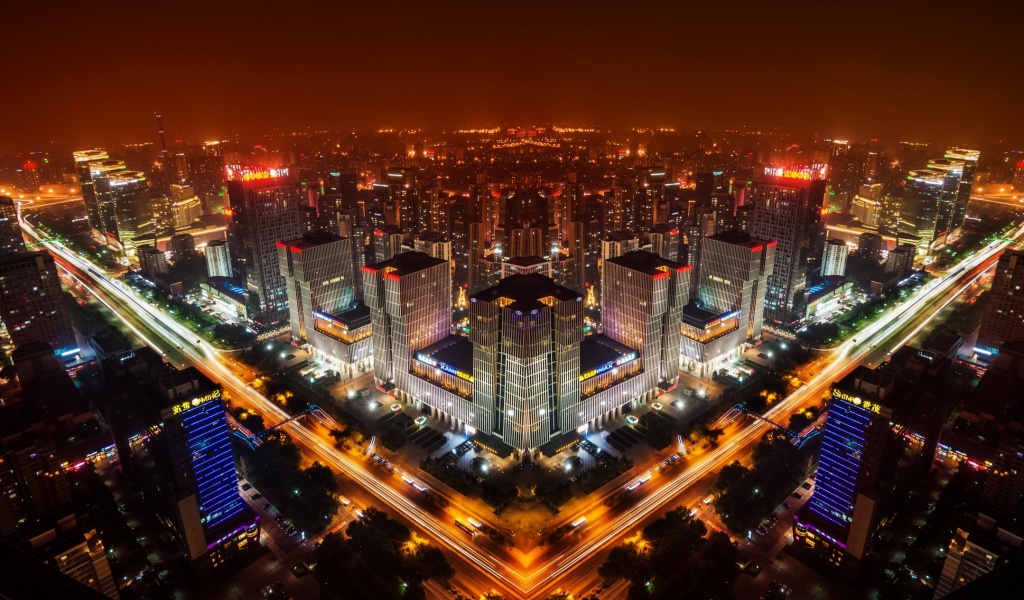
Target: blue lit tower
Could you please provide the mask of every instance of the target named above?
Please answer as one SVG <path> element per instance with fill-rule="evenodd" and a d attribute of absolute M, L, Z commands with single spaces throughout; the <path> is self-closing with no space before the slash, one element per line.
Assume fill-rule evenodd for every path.
<path fill-rule="evenodd" d="M 833 386 L 819 456 L 817 476 L 812 496 L 795 516 L 794 539 L 804 547 L 812 549 L 824 563 L 853 574 L 864 557 L 877 527 L 891 513 L 899 499 L 909 493 L 914 478 L 928 469 L 942 425 L 949 413 L 949 404 L 935 393 L 948 371 L 949 360 L 930 352 L 905 346 L 895 353 L 890 361 L 874 369 L 861 366 Z"/>
<path fill-rule="evenodd" d="M 120 353 L 104 361 L 104 368 L 113 393 L 104 410 L 113 431 L 119 455 L 127 475 L 161 502 L 161 513 L 175 528 L 184 550 L 200 578 L 208 578 L 221 568 L 244 561 L 251 556 L 250 550 L 258 547 L 258 518 L 244 502 L 239 493 L 230 430 L 227 423 L 221 388 L 194 368 L 178 369 L 166 363 L 149 347 Z"/>

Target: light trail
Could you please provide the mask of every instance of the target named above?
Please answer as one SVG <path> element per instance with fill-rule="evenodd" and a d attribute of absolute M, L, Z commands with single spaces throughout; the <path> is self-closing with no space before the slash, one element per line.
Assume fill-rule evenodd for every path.
<path fill-rule="evenodd" d="M 539 567 L 523 573 L 513 567 L 511 562 L 472 543 L 451 525 L 440 521 L 408 498 L 390 485 L 368 473 L 361 464 L 324 441 L 311 429 L 297 422 L 285 426 L 296 440 L 410 522 L 422 529 L 428 537 L 458 553 L 458 558 L 487 575 L 497 588 L 511 598 L 526 600 L 537 597 L 541 590 L 556 587 L 559 578 L 589 560 L 669 504 L 696 482 L 710 474 L 743 449 L 759 440 L 771 426 L 760 421 L 754 421 L 717 448 L 701 457 L 681 473 L 649 491 L 644 497 L 618 517 L 592 529 L 596 537 L 560 553 Z M 900 307 L 891 308 L 856 334 L 862 342 L 847 341 L 837 348 L 834 359 L 804 385 L 769 409 L 763 416 L 776 420 L 790 413 L 861 362 L 878 346 L 897 334 L 911 317 L 948 292 L 966 277 L 970 277 L 967 283 L 928 316 L 900 345 L 913 337 L 960 293 L 993 265 L 989 265 L 976 274 L 974 270 L 995 257 L 1012 242 L 996 242 L 951 268 L 945 277 L 922 287 Z M 200 370 L 265 415 L 284 421 L 291 415 L 253 389 L 217 360 L 218 350 L 170 317 L 142 300 L 122 284 L 109 280 L 105 271 L 71 253 L 63 246 L 44 241 L 30 224 L 22 221 L 23 228 L 52 253 L 65 260 L 61 267 L 99 298 L 96 287 L 111 297 L 118 298 L 138 319 L 140 312 L 148 328 L 173 345 Z M 128 324 L 140 338 L 155 347 L 116 307 L 101 298 L 104 305 Z M 1024 234 L 1023 226 L 1006 238 L 1015 239 Z M 88 284 L 79 274 L 93 282 Z"/>

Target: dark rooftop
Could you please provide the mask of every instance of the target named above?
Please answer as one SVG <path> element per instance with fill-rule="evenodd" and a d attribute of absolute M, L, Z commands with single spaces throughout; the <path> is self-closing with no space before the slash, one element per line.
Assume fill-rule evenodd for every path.
<path fill-rule="evenodd" d="M 584 338 L 580 345 L 580 373 L 587 373 L 609 363 L 615 362 L 631 353 L 636 355 L 636 351 L 602 334 L 596 334 Z"/>
<path fill-rule="evenodd" d="M 494 302 L 501 298 L 513 300 L 511 306 L 520 310 L 528 310 L 537 308 L 543 305 L 539 300 L 547 297 L 553 297 L 562 302 L 574 300 L 582 301 L 582 296 L 577 292 L 556 284 L 552 279 L 542 275 L 533 273 L 522 275 L 513 275 L 500 280 L 496 286 L 486 289 L 471 296 L 472 301 Z"/>
<path fill-rule="evenodd" d="M 327 231 L 321 230 L 316 230 L 305 233 L 301 238 L 277 243 L 279 247 L 287 247 L 300 250 L 342 240 L 345 239 Z"/>
<path fill-rule="evenodd" d="M 650 275 L 657 275 L 672 269 L 679 271 L 685 271 L 693 268 L 677 262 L 665 259 L 654 253 L 642 250 L 628 252 L 620 256 L 607 259 L 607 262 L 622 266 L 630 269 Z"/>
<path fill-rule="evenodd" d="M 371 312 L 369 307 L 361 303 L 352 308 L 339 312 L 331 316 L 336 320 L 344 324 L 350 330 L 356 329 L 371 324 Z"/>
<path fill-rule="evenodd" d="M 720 313 L 702 306 L 696 301 L 691 301 L 683 307 L 682 321 L 686 324 L 700 328 L 705 329 L 713 322 L 724 317 L 726 315 L 738 314 L 740 312 L 732 309 Z"/>
<path fill-rule="evenodd" d="M 744 246 L 752 249 L 761 246 L 765 245 L 771 242 L 764 240 L 751 237 L 749 233 L 745 231 L 735 229 L 731 229 L 715 235 L 709 238 L 731 244 Z"/>
<path fill-rule="evenodd" d="M 450 335 L 416 352 L 417 356 L 422 355 L 452 367 L 464 373 L 473 373 L 473 346 L 469 339 L 462 336 Z"/>
<path fill-rule="evenodd" d="M 444 260 L 432 257 L 426 253 L 411 251 L 398 254 L 391 259 L 370 265 L 363 268 L 375 272 L 390 268 L 395 269 L 395 274 L 399 276 L 403 276 L 442 264 L 448 264 Z"/>
<path fill-rule="evenodd" d="M 638 236 L 632 233 L 625 231 L 614 231 L 607 234 L 607 235 L 604 239 L 608 241 L 627 241 L 635 239 L 638 239 Z"/>
<path fill-rule="evenodd" d="M 509 259 L 505 262 L 512 265 L 522 267 L 528 267 L 550 262 L 538 256 L 521 256 Z"/>
<path fill-rule="evenodd" d="M 446 236 L 442 233 L 436 232 L 425 232 L 423 233 L 417 234 L 415 239 L 430 242 L 447 242 L 448 240 Z"/>

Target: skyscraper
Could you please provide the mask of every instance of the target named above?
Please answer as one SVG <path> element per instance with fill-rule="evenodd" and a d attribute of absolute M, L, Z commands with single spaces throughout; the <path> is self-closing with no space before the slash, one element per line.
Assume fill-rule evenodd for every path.
<path fill-rule="evenodd" d="M 980 151 L 962 148 L 951 148 L 946 151 L 944 158 L 953 161 L 959 161 L 963 164 L 955 199 L 950 213 L 949 228 L 950 236 L 958 230 L 962 229 L 964 222 L 973 186 L 977 163 L 980 157 Z"/>
<path fill-rule="evenodd" d="M 388 390 L 396 388 L 399 394 L 409 389 L 410 362 L 415 352 L 440 340 L 448 335 L 451 322 L 451 270 L 448 262 L 419 252 L 407 252 L 396 255 L 392 259 L 363 267 L 364 299 L 371 312 L 373 349 L 374 378 L 378 387 Z"/>
<path fill-rule="evenodd" d="M 976 346 L 976 351 L 987 356 L 997 353 L 1005 342 L 1015 339 L 1024 339 L 1024 284 L 1024 250 L 1006 250 L 999 258 L 981 325 Z"/>
<path fill-rule="evenodd" d="M 350 368 L 352 363 L 366 358 L 370 353 L 370 340 L 364 335 L 361 339 L 365 340 L 363 351 L 353 355 L 353 332 L 349 327 L 354 314 L 347 312 L 355 307 L 356 292 L 351 240 L 319 230 L 307 233 L 300 239 L 277 243 L 281 271 L 286 280 L 289 308 L 289 318 L 293 340 L 307 342 L 317 355 L 332 361 L 344 370 Z M 370 313 L 363 308 L 366 318 Z"/>
<path fill-rule="evenodd" d="M 245 274 L 248 288 L 256 293 L 260 304 L 260 315 L 255 319 L 263 325 L 272 325 L 288 318 L 287 295 L 284 278 L 280 270 L 276 241 L 298 239 L 305 231 L 305 216 L 301 208 L 308 205 L 305 190 L 296 182 L 289 180 L 287 170 L 254 171 L 242 169 L 230 169 L 228 186 L 232 215 L 229 233 L 232 256 Z"/>
<path fill-rule="evenodd" d="M 37 554 L 41 554 L 53 568 L 114 600 L 119 600 L 117 583 L 112 575 L 104 545 L 96 529 L 79 522 L 73 513 L 59 520 L 50 530 L 34 535 L 30 542 Z"/>
<path fill-rule="evenodd" d="M 537 448 L 560 433 L 573 430 L 587 422 L 586 410 L 580 410 L 580 388 L 585 375 L 581 370 L 580 346 L 583 339 L 583 296 L 548 279 L 536 274 L 512 276 L 501 280 L 494 286 L 473 295 L 470 300 L 470 339 L 473 344 L 473 402 L 488 409 L 473 422 L 473 426 L 499 438 L 513 448 Z M 606 348 L 613 364 L 617 361 L 623 365 L 630 351 L 620 345 Z"/>
<path fill-rule="evenodd" d="M 109 178 L 112 174 L 126 171 L 127 167 L 123 161 L 111 160 L 105 150 L 96 150 L 74 151 L 74 155 L 88 220 L 94 236 L 110 244 L 118 244 L 116 204 Z"/>
<path fill-rule="evenodd" d="M 172 524 L 185 553 L 200 578 L 207 579 L 220 569 L 229 569 L 245 563 L 258 547 L 259 519 L 240 497 L 229 430 L 220 387 L 193 368 L 178 369 L 166 363 L 149 347 L 115 354 L 103 362 L 106 380 L 113 394 L 102 407 L 111 426 L 122 466 L 159 505 L 162 517 Z"/>
<path fill-rule="evenodd" d="M 819 457 L 818 473 L 812 497 L 796 515 L 794 531 L 796 541 L 814 550 L 825 564 L 844 569 L 852 576 L 867 552 L 877 528 L 903 497 L 911 491 L 915 479 L 926 473 L 932 461 L 942 427 L 952 408 L 936 391 L 948 372 L 950 360 L 935 353 L 906 346 L 894 353 L 890 361 L 874 369 L 861 366 L 833 386 Z"/>
<path fill-rule="evenodd" d="M 109 159 L 108 153 L 101 149 L 76 151 L 73 154 L 78 174 L 79 183 L 86 209 L 88 222 L 93 231 L 98 233 L 102 231 L 103 221 L 99 204 L 99 200 L 92 174 L 92 165 Z"/>
<path fill-rule="evenodd" d="M 232 277 L 232 264 L 229 246 L 227 240 L 215 240 L 208 243 L 206 247 L 205 253 L 208 277 Z"/>
<path fill-rule="evenodd" d="M 826 240 L 821 264 L 820 273 L 820 277 L 837 276 L 845 276 L 848 253 L 848 248 L 846 242 L 841 239 L 834 238 Z"/>
<path fill-rule="evenodd" d="M 115 227 L 114 234 L 117 242 L 126 253 L 133 253 L 135 248 L 135 239 L 139 234 L 142 227 L 147 224 L 152 225 L 154 213 L 150 204 L 149 191 L 145 174 L 140 171 L 119 170 L 115 172 L 108 173 L 106 177 L 113 203 Z"/>
<path fill-rule="evenodd" d="M 5 196 L 0 196 L 0 256 L 14 252 L 25 251 L 26 249 L 23 236 L 18 218 L 18 209 L 17 205 L 12 198 Z"/>
<path fill-rule="evenodd" d="M 765 319 L 773 323 L 790 324 L 803 316 L 801 293 L 807 288 L 808 270 L 821 254 L 825 237 L 821 217 L 822 206 L 826 185 L 824 180 L 815 178 L 821 176 L 821 172 L 814 170 L 791 173 L 783 171 L 781 176 L 774 175 L 778 170 L 770 169 L 767 176 L 755 182 L 746 195 L 745 203 L 753 205 L 753 213 L 750 219 L 750 234 L 758 238 L 777 241 L 775 268 L 769 278 L 766 298 Z"/>
<path fill-rule="evenodd" d="M 601 292 L 602 296 L 602 322 L 604 335 L 639 352 L 643 371 L 643 386 L 648 393 L 659 387 L 665 390 L 673 389 L 679 380 L 679 350 L 680 320 L 689 296 L 689 267 L 645 251 L 633 251 L 605 262 Z"/>
<path fill-rule="evenodd" d="M 56 355 L 66 358 L 76 355 L 80 352 L 71 324 L 70 316 L 61 288 L 56 266 L 53 259 L 46 251 L 15 253 L 0 257 L 0 315 L 16 347 L 35 341 L 49 342 Z"/>
<path fill-rule="evenodd" d="M 731 230 L 703 239 L 702 246 L 699 286 L 691 292 L 691 300 L 683 307 L 680 345 L 684 369 L 699 370 L 702 374 L 714 368 L 717 363 L 735 355 L 747 341 L 760 338 L 764 319 L 765 301 L 769 281 L 777 262 L 776 242 L 752 238 L 748 233 L 737 230 Z"/>

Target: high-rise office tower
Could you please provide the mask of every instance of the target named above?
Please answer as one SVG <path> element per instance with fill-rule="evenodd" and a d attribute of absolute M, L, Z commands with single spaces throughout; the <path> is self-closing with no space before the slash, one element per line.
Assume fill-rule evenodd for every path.
<path fill-rule="evenodd" d="M 132 253 L 135 248 L 135 239 L 144 225 L 152 226 L 154 214 L 150 199 L 149 190 L 145 174 L 140 171 L 120 170 L 106 174 L 106 179 L 113 202 L 115 228 L 114 233 L 116 241 L 125 252 Z"/>
<path fill-rule="evenodd" d="M 766 299 L 765 320 L 776 323 L 788 324 L 802 318 L 803 310 L 798 305 L 807 286 L 808 271 L 821 254 L 825 235 L 821 214 L 826 184 L 819 170 L 802 171 L 794 173 L 783 171 L 780 177 L 773 174 L 778 170 L 768 169 L 769 175 L 756 181 L 748 191 L 745 202 L 754 206 L 750 220 L 750 233 L 758 238 L 777 241 L 775 268 L 769 280 Z"/>
<path fill-rule="evenodd" d="M 96 149 L 92 150 L 74 151 L 73 155 L 78 173 L 79 183 L 86 209 L 88 222 L 91 228 L 96 232 L 102 231 L 102 220 L 98 196 L 92 176 L 92 166 L 108 160 L 110 155 L 104 150 Z"/>
<path fill-rule="evenodd" d="M 258 554 L 259 519 L 240 497 L 234 463 L 234 456 L 221 388 L 194 368 L 178 369 L 167 363 L 152 349 L 144 347 L 137 350 L 118 353 L 103 361 L 106 380 L 112 394 L 102 407 L 111 426 L 122 467 L 158 503 L 162 517 L 173 525 L 183 549 L 201 579 L 211 578 L 217 571 L 235 568 Z"/>
<path fill-rule="evenodd" d="M 374 230 L 373 235 L 374 261 L 379 262 L 389 260 L 402 252 L 403 246 L 406 236 L 405 232 L 394 226 L 387 226 L 383 229 Z"/>
<path fill-rule="evenodd" d="M 148 245 L 138 247 L 138 256 L 140 264 L 140 269 L 143 275 L 150 277 L 159 274 L 168 274 L 169 268 L 165 252 Z"/>
<path fill-rule="evenodd" d="M 668 225 L 658 225 L 645 234 L 651 252 L 657 254 L 666 260 L 679 261 L 679 253 L 682 240 L 680 230 Z"/>
<path fill-rule="evenodd" d="M 920 248 L 927 251 L 933 244 L 946 243 L 949 238 L 957 235 L 962 228 L 973 184 L 974 172 L 979 155 L 977 151 L 955 148 L 948 150 L 944 158 L 929 160 L 926 168 L 909 171 L 900 194 L 899 214 L 903 227 L 920 238 Z"/>
<path fill-rule="evenodd" d="M 5 196 L 0 196 L 0 256 L 14 252 L 25 251 L 26 249 L 22 232 L 18 218 L 18 209 L 17 205 L 12 198 Z"/>
<path fill-rule="evenodd" d="M 208 243 L 206 247 L 205 253 L 208 277 L 232 277 L 232 262 L 230 252 L 230 248 L 227 240 L 215 240 Z"/>
<path fill-rule="evenodd" d="M 883 267 L 885 273 L 895 273 L 900 277 L 904 277 L 912 271 L 916 251 L 915 246 L 908 244 L 903 244 L 889 252 Z"/>
<path fill-rule="evenodd" d="M 667 214 L 667 204 L 665 190 L 668 175 L 666 167 L 656 166 L 648 167 L 635 167 L 631 175 L 635 221 L 629 224 L 627 228 L 633 231 L 652 228 L 659 224 L 666 224 Z"/>
<path fill-rule="evenodd" d="M 113 600 L 119 600 L 118 586 L 112 574 L 103 542 L 96 529 L 78 521 L 73 513 L 58 520 L 52 527 L 33 536 L 30 540 L 30 544 L 35 553 L 44 557 L 49 565 L 64 574 L 99 592 Z"/>
<path fill-rule="evenodd" d="M 551 279 L 538 275 L 515 275 L 498 281 L 497 285 L 473 295 L 470 300 L 470 339 L 473 344 L 473 403 L 484 408 L 473 422 L 473 426 L 499 438 L 513 448 L 537 448 L 560 433 L 573 430 L 587 422 L 587 411 L 580 410 L 582 381 L 580 347 L 583 337 L 583 296 L 556 284 Z M 630 351 L 617 344 L 608 354 L 613 364 L 618 360 L 622 365 Z"/>
<path fill-rule="evenodd" d="M 187 234 L 177 234 L 171 237 L 170 244 L 173 259 L 176 261 L 183 261 L 195 255 L 195 239 L 193 235 Z"/>
<path fill-rule="evenodd" d="M 127 168 L 124 161 L 110 160 L 106 152 L 102 150 L 89 150 L 74 152 L 80 184 L 87 213 L 87 217 L 94 236 L 111 244 L 118 244 L 116 204 L 109 178 L 113 174 L 124 172 Z"/>
<path fill-rule="evenodd" d="M 862 256 L 873 259 L 877 261 L 881 256 L 882 251 L 885 246 L 885 242 L 881 236 L 875 233 L 865 232 L 860 235 L 858 239 L 858 247 L 857 252 Z"/>
<path fill-rule="evenodd" d="M 848 248 L 846 242 L 841 239 L 834 238 L 826 240 L 820 270 L 820 276 L 824 277 L 833 276 L 845 276 L 848 253 Z"/>
<path fill-rule="evenodd" d="M 418 231 L 435 233 L 448 236 L 449 229 L 451 206 L 451 199 L 448 193 L 442 190 L 439 183 L 435 182 L 427 187 L 424 192 L 426 203 L 419 212 L 419 221 Z"/>
<path fill-rule="evenodd" d="M 757 239 L 742 231 L 732 230 L 703 239 L 699 285 L 690 294 L 691 299 L 683 309 L 680 345 L 684 369 L 705 373 L 715 368 L 717 363 L 735 355 L 747 341 L 761 338 L 768 284 L 777 260 L 776 242 Z"/>
<path fill-rule="evenodd" d="M 323 231 L 307 232 L 301 239 L 277 242 L 279 265 L 286 282 L 292 339 L 316 346 L 314 319 L 316 313 L 330 315 L 352 307 L 355 296 L 351 240 Z"/>
<path fill-rule="evenodd" d="M 999 351 L 1003 344 L 1010 340 L 1024 339 L 1024 282 L 1024 250 L 1006 250 L 999 258 L 981 325 L 975 350 L 988 356 Z"/>
<path fill-rule="evenodd" d="M 15 347 L 35 341 L 49 342 L 56 355 L 66 358 L 77 355 L 80 351 L 71 324 L 70 315 L 62 292 L 55 262 L 46 251 L 16 253 L 0 257 L 0 318 L 4 322 Z"/>
<path fill-rule="evenodd" d="M 409 389 L 410 362 L 415 352 L 440 340 L 448 335 L 451 322 L 451 272 L 449 262 L 418 252 L 403 252 L 388 260 L 363 267 L 364 301 L 371 310 L 374 376 L 377 387 L 389 390 L 395 387 L 400 393 Z"/>
<path fill-rule="evenodd" d="M 6 434 L 4 442 L 0 447 L 0 489 L 5 493 L 0 499 L 0 535 L 9 535 L 23 527 L 67 509 L 72 500 L 71 491 L 52 436 L 40 427 L 27 427 L 27 431 Z M 22 426 L 35 425 L 26 423 Z"/>
<path fill-rule="evenodd" d="M 287 170 L 253 171 L 241 169 L 230 169 L 228 187 L 232 216 L 229 232 L 232 256 L 246 277 L 247 287 L 256 293 L 260 304 L 260 314 L 256 320 L 266 326 L 283 321 L 288 318 L 287 295 L 284 278 L 280 272 L 276 241 L 295 239 L 305 233 L 305 216 L 302 210 L 308 204 L 306 192 L 299 183 L 289 180 Z"/>
<path fill-rule="evenodd" d="M 958 230 L 962 229 L 972 191 L 977 163 L 980 157 L 980 151 L 962 148 L 951 148 L 946 151 L 944 158 L 953 161 L 960 161 L 962 165 L 961 175 L 955 199 L 950 213 L 949 230 L 951 236 Z"/>
<path fill-rule="evenodd" d="M 810 499 L 795 517 L 794 534 L 797 542 L 813 549 L 825 564 L 845 569 L 853 575 L 867 551 L 878 526 L 913 488 L 913 482 L 927 472 L 934 457 L 939 435 L 952 407 L 936 393 L 949 370 L 950 360 L 938 354 L 907 346 L 894 353 L 891 360 L 874 369 L 861 366 L 833 386 L 820 452 L 815 488 Z"/>
<path fill-rule="evenodd" d="M 409 231 L 415 231 L 419 229 L 421 222 L 421 214 L 423 207 L 421 203 L 421 193 L 418 168 L 412 167 L 397 167 L 387 169 L 383 179 L 387 189 L 387 196 L 385 204 L 385 224 L 394 226 Z"/>
<path fill-rule="evenodd" d="M 605 261 L 601 291 L 603 335 L 640 352 L 642 387 L 651 392 L 659 387 L 665 390 L 673 389 L 678 382 L 680 353 L 679 346 L 680 324 L 683 308 L 689 298 L 689 267 L 645 251 L 634 251 Z"/>

